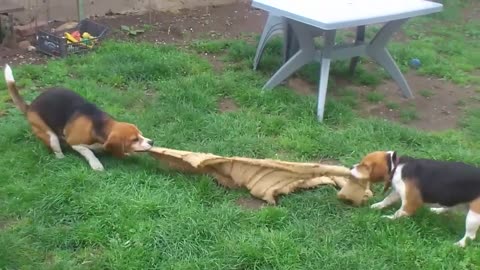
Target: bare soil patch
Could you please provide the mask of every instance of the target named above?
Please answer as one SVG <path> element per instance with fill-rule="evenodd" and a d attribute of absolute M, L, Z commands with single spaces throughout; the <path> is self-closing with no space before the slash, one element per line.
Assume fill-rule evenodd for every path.
<path fill-rule="evenodd" d="M 397 85 L 392 81 L 386 81 L 375 90 L 385 94 L 384 100 L 378 104 L 374 104 L 363 102 L 359 107 L 363 115 L 374 115 L 387 120 L 402 122 L 408 121 L 408 125 L 424 130 L 438 131 L 457 127 L 458 121 L 463 115 L 465 107 L 478 106 L 478 95 L 471 86 L 467 87 L 459 86 L 442 79 L 420 76 L 413 73 L 407 73 L 406 78 L 414 94 L 414 99 L 404 99 Z M 365 87 L 355 87 L 364 97 L 370 90 Z"/>
<path fill-rule="evenodd" d="M 139 42 L 150 42 L 159 44 L 172 43 L 186 44 L 193 39 L 206 38 L 210 39 L 215 38 L 237 38 L 248 33 L 259 33 L 262 29 L 267 16 L 264 12 L 252 8 L 249 1 L 240 1 L 237 3 L 227 5 L 203 7 L 192 9 L 183 9 L 176 13 L 168 12 L 151 12 L 144 14 L 115 15 L 93 18 L 95 21 L 109 26 L 110 30 L 109 38 Z M 30 64 L 43 63 L 50 58 L 35 52 L 28 52 L 22 49 L 9 49 L 0 47 L 0 65 L 7 63 L 15 65 L 22 64 Z M 120 29 L 122 25 L 145 30 L 145 32 L 134 36 L 127 34 Z M 29 40 L 34 44 L 34 38 L 30 36 Z M 61 23 L 55 23 L 56 26 Z"/>
<path fill-rule="evenodd" d="M 240 198 L 237 201 L 236 199 L 236 204 L 244 208 L 249 209 L 257 210 L 260 209 L 266 205 L 267 204 L 263 201 L 252 197 Z"/>
<path fill-rule="evenodd" d="M 11 227 L 17 225 L 19 221 L 15 219 L 12 219 L 0 218 L 0 231 L 6 230 Z"/>
<path fill-rule="evenodd" d="M 439 131 L 457 127 L 458 121 L 463 115 L 465 108 L 480 105 L 480 95 L 473 86 L 459 86 L 442 79 L 421 76 L 411 72 L 405 75 L 414 95 L 414 99 L 407 99 L 403 97 L 398 86 L 394 81 L 388 80 L 376 87 L 355 85 L 344 78 L 334 78 L 337 86 L 344 87 L 356 93 L 357 104 L 356 109 L 361 115 L 366 117 L 371 116 L 378 117 L 390 121 L 400 122 L 406 125 L 429 131 Z M 294 91 L 300 95 L 317 95 L 317 85 L 312 84 L 298 77 L 293 77 L 287 81 L 287 85 Z M 375 92 L 382 96 L 381 100 L 377 102 L 368 101 L 368 96 L 370 92 Z M 341 98 L 343 94 L 335 89 L 333 89 L 327 93 L 328 97 Z"/>
<path fill-rule="evenodd" d="M 294 90 L 297 94 L 302 95 L 316 95 L 317 91 L 315 88 L 315 86 L 298 77 L 291 77 L 287 82 L 287 86 Z"/>
<path fill-rule="evenodd" d="M 220 73 L 225 69 L 226 63 L 218 58 L 221 56 L 213 54 L 204 53 L 199 55 L 203 58 L 209 61 L 209 62 L 212 66 L 214 71 L 218 73 Z"/>
<path fill-rule="evenodd" d="M 219 100 L 218 105 L 219 110 L 223 113 L 228 112 L 236 111 L 238 110 L 238 106 L 235 102 L 235 101 L 229 98 L 223 98 Z"/>

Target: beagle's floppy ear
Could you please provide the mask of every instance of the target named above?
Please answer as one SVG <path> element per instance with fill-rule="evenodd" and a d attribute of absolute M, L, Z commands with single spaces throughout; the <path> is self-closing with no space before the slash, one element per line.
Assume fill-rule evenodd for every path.
<path fill-rule="evenodd" d="M 396 151 L 392 151 L 391 154 L 391 160 L 392 160 L 394 164 L 398 164 L 398 156 Z"/>
<path fill-rule="evenodd" d="M 398 164 L 399 160 L 398 159 L 397 152 L 395 151 L 388 151 L 387 154 L 387 159 L 390 172 L 392 172 L 394 169 Z"/>
<path fill-rule="evenodd" d="M 385 160 L 378 160 L 372 164 L 371 173 L 370 175 L 371 179 L 375 179 L 375 181 L 384 181 L 384 191 L 385 191 L 389 188 L 390 184 L 390 178 L 389 165 L 389 161 Z"/>
<path fill-rule="evenodd" d="M 386 162 L 382 162 L 376 161 L 371 166 L 371 178 L 376 179 L 378 180 L 376 181 L 380 181 L 383 179 L 385 179 L 385 176 L 389 174 L 388 169 L 388 167 Z"/>
<path fill-rule="evenodd" d="M 383 193 L 384 193 L 391 187 L 391 183 L 393 175 L 391 175 L 398 164 L 399 161 L 398 158 L 396 151 L 388 151 L 387 154 L 388 170 L 388 174 L 385 176 L 384 181 L 384 186 Z"/>
<path fill-rule="evenodd" d="M 115 132 L 112 132 L 108 137 L 106 142 L 104 144 L 104 149 L 108 152 L 112 153 L 115 156 L 120 158 L 125 156 L 125 142 L 123 138 Z"/>

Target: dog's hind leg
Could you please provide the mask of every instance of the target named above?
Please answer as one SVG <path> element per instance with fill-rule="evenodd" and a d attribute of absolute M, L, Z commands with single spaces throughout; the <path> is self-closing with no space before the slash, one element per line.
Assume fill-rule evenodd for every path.
<path fill-rule="evenodd" d="M 64 157 L 60 144 L 58 136 L 53 132 L 37 114 L 33 112 L 29 112 L 27 115 L 27 118 L 31 125 L 33 133 L 48 147 L 53 151 L 56 157 L 60 159 Z"/>
<path fill-rule="evenodd" d="M 467 239 L 468 239 L 472 240 L 476 238 L 476 234 L 478 229 L 480 225 L 480 214 L 475 212 L 471 209 L 468 213 L 466 219 L 466 230 L 465 234 L 463 238 L 454 244 L 460 247 L 465 247 Z"/>
<path fill-rule="evenodd" d="M 465 234 L 463 238 L 454 244 L 460 247 L 465 247 L 467 239 L 472 240 L 476 238 L 476 234 L 478 229 L 480 226 L 480 198 L 476 199 L 470 203 L 470 208 L 467 215 L 466 219 L 466 223 L 465 225 L 466 229 Z"/>

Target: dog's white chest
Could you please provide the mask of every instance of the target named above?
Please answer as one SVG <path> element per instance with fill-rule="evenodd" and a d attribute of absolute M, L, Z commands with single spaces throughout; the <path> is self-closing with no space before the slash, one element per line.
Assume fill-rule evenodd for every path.
<path fill-rule="evenodd" d="M 402 165 L 398 165 L 396 169 L 392 178 L 392 185 L 395 190 L 396 191 L 401 194 L 405 192 L 405 186 L 402 177 L 402 171 L 404 164 L 400 164 Z"/>

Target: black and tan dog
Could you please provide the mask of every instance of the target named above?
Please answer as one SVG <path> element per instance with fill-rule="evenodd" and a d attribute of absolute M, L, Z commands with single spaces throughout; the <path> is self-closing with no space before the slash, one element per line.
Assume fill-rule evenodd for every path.
<path fill-rule="evenodd" d="M 382 209 L 400 200 L 402 205 L 394 214 L 386 217 L 393 219 L 412 215 L 424 204 L 434 204 L 441 207 L 433 207 L 429 209 L 436 213 L 443 213 L 452 209 L 457 206 L 467 205 L 469 209 L 466 219 L 466 232 L 463 238 L 455 244 L 464 248 L 468 239 L 474 239 L 480 224 L 480 168 L 459 162 L 448 162 L 397 156 L 396 152 L 390 151 L 378 151 L 367 154 L 359 164 L 354 165 L 351 171 L 353 177 L 359 179 L 367 179 L 372 183 L 385 181 L 385 191 L 391 183 L 393 190 L 383 201 L 373 204 L 370 208 Z"/>
<path fill-rule="evenodd" d="M 35 135 L 52 150 L 57 158 L 64 158 L 60 143 L 63 142 L 82 155 L 89 163 L 92 169 L 102 171 L 104 167 L 92 151 L 104 150 L 118 157 L 123 157 L 133 152 L 150 150 L 154 141 L 144 137 L 135 125 L 117 121 L 90 102 L 71 90 L 63 88 L 48 88 L 29 105 L 21 97 L 16 86 L 11 67 L 6 65 L 4 72 L 5 78 L 9 92 L 14 103 L 25 115 L 28 120 Z"/>

